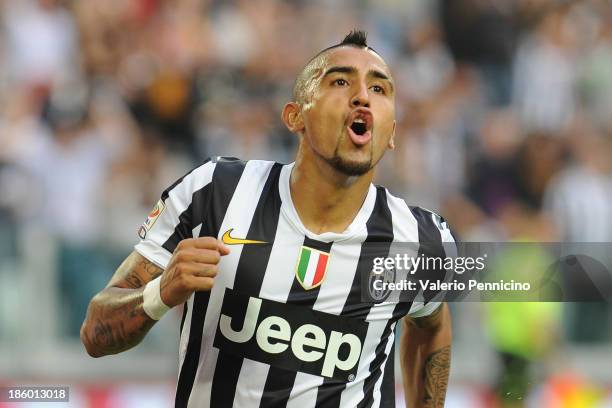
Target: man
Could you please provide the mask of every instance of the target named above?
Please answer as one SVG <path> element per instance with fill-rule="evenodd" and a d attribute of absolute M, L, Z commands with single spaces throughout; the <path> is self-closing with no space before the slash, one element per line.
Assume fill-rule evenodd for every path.
<path fill-rule="evenodd" d="M 322 51 L 309 62 L 296 80 L 293 102 L 287 103 L 282 112 L 283 123 L 301 138 L 296 161 L 289 165 L 263 161 L 243 161 L 221 158 L 204 163 L 167 189 L 139 232 L 141 240 L 104 289 L 92 301 L 80 335 L 89 354 L 95 357 L 124 351 L 136 345 L 167 309 L 184 303 L 179 355 L 180 367 L 176 398 L 176 407 L 273 406 L 347 407 L 394 406 L 394 329 L 399 318 L 404 322 L 401 350 L 407 404 L 412 407 L 443 407 L 450 364 L 450 316 L 446 305 L 432 302 L 362 302 L 361 282 L 372 267 L 371 249 L 397 242 L 418 242 L 420 248 L 441 248 L 441 241 L 451 236 L 440 217 L 418 207 L 410 207 L 383 188 L 371 185 L 375 166 L 387 149 L 392 149 L 395 130 L 394 83 L 384 60 L 366 44 L 365 32 L 352 32 L 339 44 Z"/>

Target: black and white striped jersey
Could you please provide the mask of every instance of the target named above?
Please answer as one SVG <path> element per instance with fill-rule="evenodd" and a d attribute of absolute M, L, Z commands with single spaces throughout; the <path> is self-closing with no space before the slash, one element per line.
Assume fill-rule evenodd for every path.
<path fill-rule="evenodd" d="M 422 246 L 442 248 L 441 242 L 453 239 L 441 226 L 437 215 L 417 207 L 410 207 L 382 187 L 371 185 L 362 207 L 349 227 L 342 233 L 313 234 L 304 227 L 292 202 L 288 180 L 294 164 L 284 165 L 268 161 L 217 158 L 197 167 L 167 189 L 139 232 L 141 239 L 134 249 L 164 269 L 177 245 L 183 239 L 201 236 L 213 236 L 234 244 L 229 255 L 222 257 L 213 289 L 209 292 L 197 292 L 186 302 L 182 319 L 179 358 L 180 367 L 176 396 L 176 407 L 254 407 L 258 406 L 317 407 L 394 407 L 394 331 L 397 321 L 405 315 L 426 316 L 436 309 L 440 303 L 400 302 L 365 303 L 360 294 L 363 268 L 372 268 L 372 259 L 368 259 L 368 246 L 390 245 L 394 242 L 415 242 Z"/>

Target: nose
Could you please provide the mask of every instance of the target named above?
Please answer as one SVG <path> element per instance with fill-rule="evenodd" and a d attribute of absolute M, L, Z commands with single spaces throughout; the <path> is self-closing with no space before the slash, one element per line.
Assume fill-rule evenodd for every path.
<path fill-rule="evenodd" d="M 366 84 L 360 84 L 358 88 L 355 93 L 351 99 L 351 105 L 355 107 L 370 107 L 369 99 L 369 95 Z"/>

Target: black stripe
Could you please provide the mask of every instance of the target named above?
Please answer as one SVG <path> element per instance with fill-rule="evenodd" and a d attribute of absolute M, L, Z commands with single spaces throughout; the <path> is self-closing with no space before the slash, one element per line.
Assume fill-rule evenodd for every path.
<path fill-rule="evenodd" d="M 333 242 L 324 242 L 312 239 L 306 236 L 304 238 L 303 246 L 306 246 L 323 252 L 330 253 Z"/>
<path fill-rule="evenodd" d="M 282 165 L 275 163 L 271 170 L 264 186 L 250 225 L 247 238 L 266 241 L 271 243 L 266 245 L 245 245 L 242 250 L 237 268 L 233 287 L 234 291 L 253 296 L 259 296 L 265 273 L 272 249 L 280 214 L 281 200 L 279 193 L 278 184 Z M 218 355 L 211 388 L 211 407 L 232 407 L 243 359 L 220 350 Z"/>
<path fill-rule="evenodd" d="M 161 246 L 169 252 L 173 253 L 180 241 L 188 238 L 192 238 L 192 231 L 195 226 L 193 221 L 194 219 L 194 214 L 201 214 L 200 212 L 195 213 L 193 209 L 198 209 L 198 211 L 204 211 L 209 205 L 212 189 L 212 182 L 192 194 L 191 204 L 179 215 L 179 221 L 175 228 L 173 234 Z"/>
<path fill-rule="evenodd" d="M 196 167 L 192 169 L 187 173 L 181 177 L 177 180 L 165 190 L 162 192 L 161 197 L 162 201 L 166 202 L 166 200 L 169 196 L 170 191 L 171 191 L 184 180 L 184 178 L 191 174 L 191 173 L 197 169 L 198 169 L 206 164 L 211 161 L 211 158 L 206 159 L 206 160 Z"/>
<path fill-rule="evenodd" d="M 180 369 L 175 400 L 175 407 L 179 408 L 186 407 L 191 393 L 200 357 L 202 334 L 206 310 L 210 296 L 210 292 L 195 292 L 194 296 L 192 313 L 188 343 L 183 363 Z"/>
<path fill-rule="evenodd" d="M 297 372 L 270 366 L 259 407 L 269 407 L 286 406 L 296 379 Z M 295 277 L 286 302 L 312 309 L 318 297 L 320 286 L 309 290 L 305 290 L 298 281 Z M 323 252 L 330 253 L 333 242 L 328 243 L 312 239 L 308 237 L 304 237 L 303 245 Z"/>
<path fill-rule="evenodd" d="M 417 221 L 418 225 L 419 246 L 419 250 L 425 253 L 436 254 L 440 254 L 444 255 L 444 250 L 442 245 L 442 241 L 440 231 L 434 222 L 434 217 L 438 217 L 442 221 L 441 217 L 420 207 L 409 206 L 410 210 Z"/>
<path fill-rule="evenodd" d="M 363 390 L 364 394 L 362 401 L 358 404 L 357 408 L 371 407 L 374 401 L 373 394 L 376 383 L 382 374 L 382 366 L 387 358 L 393 359 L 390 353 L 388 356 L 385 351 L 388 342 L 396 320 L 392 316 L 387 322 L 380 341 L 375 350 L 375 357 L 371 363 L 369 368 L 370 374 L 365 381 Z M 393 315 L 395 315 L 397 310 L 399 310 L 403 306 L 399 303 L 395 306 Z"/>
<path fill-rule="evenodd" d="M 422 257 L 436 258 L 445 256 L 440 230 L 433 220 L 436 216 L 441 222 L 443 221 L 438 215 L 419 207 L 412 207 L 411 205 L 410 209 L 418 224 L 419 248 L 417 256 Z M 422 279 L 437 280 L 443 281 L 446 270 L 428 269 L 426 270 L 416 270 L 413 275 L 413 279 L 418 280 Z M 423 292 L 424 302 L 426 304 L 440 292 L 429 289 Z"/>
<path fill-rule="evenodd" d="M 394 343 L 387 358 L 380 391 L 381 397 L 380 404 L 380 408 L 395 407 L 395 347 L 395 343 Z"/>
<path fill-rule="evenodd" d="M 192 193 L 192 198 L 189 205 L 179 216 L 179 221 L 175 228 L 173 233 L 162 246 L 162 247 L 172 254 L 179 242 L 188 238 L 192 238 L 194 228 L 205 220 L 211 218 L 210 208 L 213 186 L 212 182 Z M 245 163 L 232 158 L 217 158 L 212 162 L 217 163 L 238 163 L 238 166 L 229 167 L 224 164 L 220 165 L 234 171 L 229 176 L 234 179 L 237 174 L 239 179 L 245 164 Z M 201 165 L 192 170 L 178 180 L 171 186 L 162 193 L 162 200 L 166 200 L 169 196 L 169 192 L 182 182 L 184 178 L 200 167 L 201 167 L 212 160 L 208 159 Z M 200 232 L 200 236 L 206 236 L 206 229 L 202 228 Z M 221 200 L 227 199 L 227 194 L 221 194 Z M 232 195 L 235 188 L 234 186 L 231 193 Z M 226 211 L 222 209 L 223 216 Z M 216 170 L 217 166 L 213 175 L 218 172 Z"/>
<path fill-rule="evenodd" d="M 218 236 L 220 226 L 223 220 L 225 213 L 244 170 L 246 163 L 239 161 L 223 161 L 217 163 L 213 174 L 211 186 L 207 199 L 201 201 L 193 215 L 193 219 L 203 219 L 200 236 Z M 186 407 L 192 390 L 200 358 L 202 334 L 206 311 L 210 297 L 210 292 L 195 292 L 194 297 L 190 327 L 190 332 L 184 360 L 180 370 L 175 401 L 175 407 L 179 408 Z"/>
<path fill-rule="evenodd" d="M 287 303 L 292 303 L 311 308 L 313 307 L 319 294 L 320 286 L 306 291 L 296 279 L 294 279 L 288 296 Z M 315 249 L 323 252 L 330 253 L 333 242 L 328 243 L 311 239 L 305 235 L 303 246 Z"/>
<path fill-rule="evenodd" d="M 388 253 L 393 237 L 393 225 L 392 216 L 387 203 L 386 189 L 377 186 L 375 207 L 366 224 L 368 234 L 361 247 L 360 256 L 350 292 L 345 302 L 341 315 L 366 319 L 373 304 L 361 302 L 361 275 L 366 276 L 371 269 L 373 262 L 373 257 L 386 246 Z M 326 378 L 323 383 L 318 389 L 316 407 L 340 407 L 341 394 L 345 387 L 345 383 Z"/>
<path fill-rule="evenodd" d="M 270 366 L 267 376 L 261 400 L 259 406 L 263 408 L 272 407 L 283 407 L 287 405 L 291 391 L 294 385 L 297 373 L 294 371 L 286 370 L 278 367 Z"/>
<path fill-rule="evenodd" d="M 183 309 L 183 311 L 181 319 L 179 334 L 180 336 L 182 333 L 182 332 L 184 325 L 187 313 L 188 313 L 188 302 L 184 302 Z"/>

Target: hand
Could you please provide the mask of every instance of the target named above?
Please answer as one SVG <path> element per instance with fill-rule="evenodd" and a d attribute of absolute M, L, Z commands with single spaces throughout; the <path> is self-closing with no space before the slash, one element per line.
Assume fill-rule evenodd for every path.
<path fill-rule="evenodd" d="M 214 279 L 218 272 L 218 262 L 222 256 L 229 254 L 229 249 L 220 241 L 212 237 L 201 237 L 199 238 L 185 239 L 178 244 L 165 270 L 162 275 L 160 284 L 162 301 L 169 307 L 173 307 L 186 301 L 194 291 L 210 291 L 214 284 Z"/>

